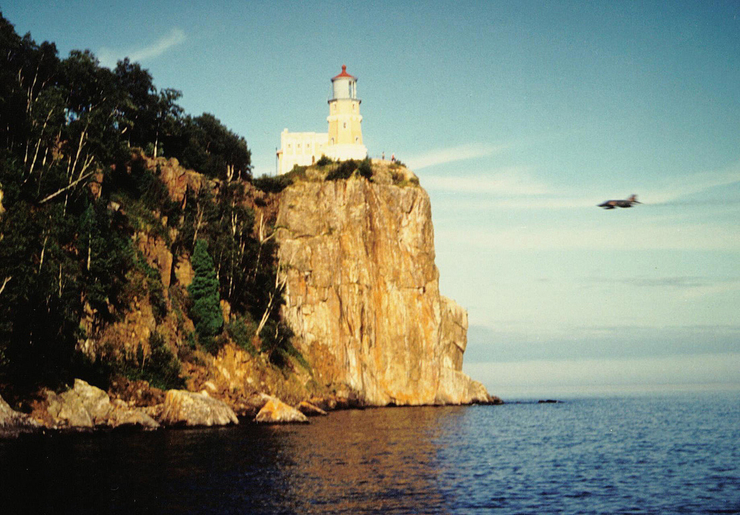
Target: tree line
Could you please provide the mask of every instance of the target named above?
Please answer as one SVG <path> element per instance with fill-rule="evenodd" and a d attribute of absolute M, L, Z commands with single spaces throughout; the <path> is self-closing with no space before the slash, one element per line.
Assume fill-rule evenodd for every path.
<path fill-rule="evenodd" d="M 197 253 L 197 267 L 209 267 L 208 278 L 215 274 L 219 298 L 230 301 L 239 326 L 228 333 L 244 334 L 244 326 L 258 329 L 283 353 L 289 331 L 279 322 L 280 295 L 276 283 L 275 247 L 268 237 L 254 236 L 255 213 L 245 205 L 246 184 L 251 180 L 250 152 L 244 138 L 232 132 L 210 113 L 191 117 L 176 103 L 182 94 L 173 88 L 157 89 L 149 71 L 125 58 L 112 69 L 104 68 L 90 51 L 72 51 L 67 58 L 60 58 L 54 42 L 36 43 L 29 34 L 20 37 L 11 23 L 0 15 L 0 385 L 34 385 L 59 383 L 91 372 L 91 365 L 77 349 L 89 329 L 80 322 L 92 313 L 98 325 L 115 321 L 134 296 L 144 291 L 161 312 L 173 304 L 133 243 L 133 235 L 143 227 L 160 232 L 174 253 Z M 136 148 L 153 157 L 175 157 L 183 165 L 219 182 L 220 187 L 189 191 L 182 206 L 171 201 L 157 173 L 131 160 Z M 199 303 L 193 314 L 198 330 L 194 338 L 211 345 L 223 329 L 213 318 L 213 298 Z M 177 229 L 174 242 L 161 222 L 166 217 L 168 227 Z M 202 315 L 204 305 L 210 306 L 210 314 Z M 126 209 L 111 209 L 112 204 L 124 205 Z"/>

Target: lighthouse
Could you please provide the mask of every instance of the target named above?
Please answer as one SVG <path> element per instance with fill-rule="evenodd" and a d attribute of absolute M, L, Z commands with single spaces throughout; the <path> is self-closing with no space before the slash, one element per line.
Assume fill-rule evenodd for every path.
<path fill-rule="evenodd" d="M 367 155 L 367 150 L 363 143 L 362 138 L 360 106 L 361 101 L 357 96 L 357 78 L 347 73 L 346 65 L 342 65 L 342 73 L 332 78 L 331 97 L 328 101 L 329 106 L 328 127 L 328 142 L 326 150 L 327 157 L 340 160 L 357 159 L 364 159 Z"/>
<path fill-rule="evenodd" d="M 329 100 L 328 133 L 304 132 L 289 132 L 286 127 L 281 134 L 281 148 L 277 152 L 279 173 L 283 174 L 292 170 L 294 166 L 305 166 L 313 164 L 324 155 L 335 160 L 363 159 L 367 157 L 367 149 L 363 144 L 360 109 L 361 100 L 357 96 L 357 78 L 347 73 L 346 65 L 342 65 L 342 72 L 331 79 L 331 87 Z"/>

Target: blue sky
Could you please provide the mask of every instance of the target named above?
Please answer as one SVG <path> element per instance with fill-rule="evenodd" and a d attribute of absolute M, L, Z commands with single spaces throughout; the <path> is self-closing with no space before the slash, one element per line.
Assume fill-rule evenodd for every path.
<path fill-rule="evenodd" d="M 108 66 L 127 54 L 150 70 L 158 87 L 182 90 L 181 105 L 192 114 L 210 112 L 249 141 L 256 175 L 273 172 L 280 131 L 325 131 L 330 80 L 344 65 L 359 79 L 364 141 L 372 156 L 394 153 L 417 173 L 431 197 L 441 290 L 468 310 L 471 324 L 465 370 L 504 397 L 526 391 L 544 395 L 559 388 L 630 387 L 637 384 L 740 383 L 740 2 L 238 2 L 126 2 L 14 0 L 0 2 L 0 8 L 19 33 L 31 32 L 36 41 L 55 41 L 63 57 L 72 49 L 89 48 Z M 637 193 L 645 204 L 629 210 L 601 211 L 596 203 Z"/>

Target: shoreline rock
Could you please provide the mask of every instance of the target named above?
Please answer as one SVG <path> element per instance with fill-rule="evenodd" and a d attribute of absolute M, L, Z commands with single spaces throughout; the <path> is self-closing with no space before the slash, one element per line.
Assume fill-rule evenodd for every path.
<path fill-rule="evenodd" d="M 23 413 L 13 410 L 7 402 L 0 396 L 0 438 L 10 438 L 19 436 L 19 434 L 36 432 L 42 429 L 41 425 L 31 417 Z"/>
<path fill-rule="evenodd" d="M 75 379 L 74 386 L 70 389 L 60 394 L 45 390 L 46 402 L 45 413 L 36 413 L 38 417 L 47 422 L 46 427 L 52 429 L 75 428 L 88 429 L 103 426 L 114 428 L 125 426 L 136 426 L 147 429 L 155 429 L 160 427 L 159 423 L 147 414 L 143 409 L 130 407 L 125 402 L 118 400 L 111 401 L 106 392 L 79 379 Z"/>
<path fill-rule="evenodd" d="M 308 418 L 299 410 L 286 404 L 275 397 L 270 397 L 266 403 L 259 411 L 254 420 L 256 423 L 265 424 L 305 423 L 309 422 Z"/>
<path fill-rule="evenodd" d="M 313 416 L 326 416 L 329 414 L 324 410 L 307 401 L 301 401 L 296 407 L 296 409 L 308 417 Z"/>
<path fill-rule="evenodd" d="M 164 426 L 218 426 L 240 423 L 234 411 L 224 402 L 213 398 L 204 392 L 198 393 L 181 390 L 169 390 L 166 394 L 160 421 Z"/>

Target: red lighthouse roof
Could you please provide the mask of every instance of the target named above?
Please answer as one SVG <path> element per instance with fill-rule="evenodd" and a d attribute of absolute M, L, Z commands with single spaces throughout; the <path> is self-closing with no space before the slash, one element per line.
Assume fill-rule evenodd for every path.
<path fill-rule="evenodd" d="M 346 72 L 346 65 L 342 65 L 342 72 L 338 75 L 332 78 L 331 80 L 333 81 L 337 79 L 346 78 L 356 80 L 356 77 L 355 77 L 351 75 Z"/>

